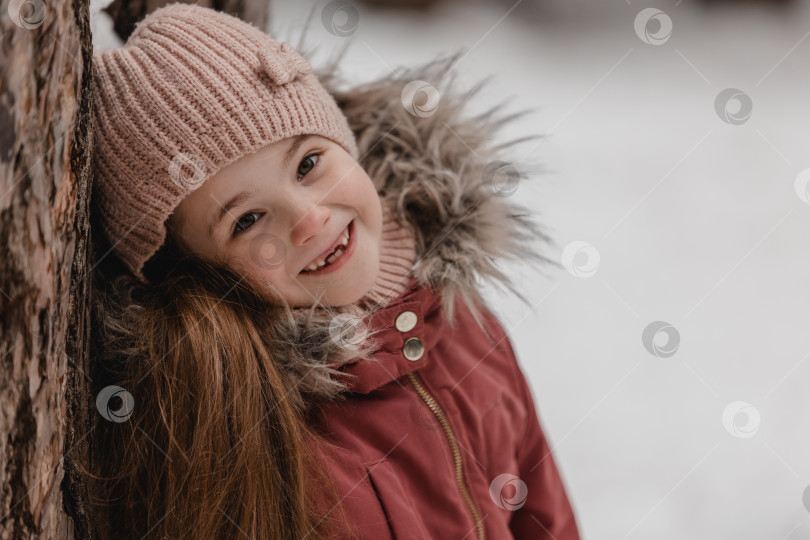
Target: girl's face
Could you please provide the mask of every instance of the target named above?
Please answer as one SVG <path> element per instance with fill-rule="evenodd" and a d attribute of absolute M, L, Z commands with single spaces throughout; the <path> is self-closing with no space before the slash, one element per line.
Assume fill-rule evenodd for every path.
<path fill-rule="evenodd" d="M 362 167 L 338 144 L 318 135 L 304 135 L 284 139 L 238 159 L 218 171 L 182 201 L 169 219 L 185 245 L 206 260 L 219 261 L 242 275 L 259 290 L 269 290 L 264 283 L 271 283 L 293 307 L 311 306 L 320 294 L 324 305 L 341 306 L 355 302 L 371 289 L 378 275 L 382 224 L 382 206 L 374 185 Z M 314 261 L 323 260 L 322 253 L 327 252 L 326 260 L 345 235 L 351 223 L 351 236 L 347 251 L 333 262 L 335 267 L 310 274 L 304 272 Z"/>

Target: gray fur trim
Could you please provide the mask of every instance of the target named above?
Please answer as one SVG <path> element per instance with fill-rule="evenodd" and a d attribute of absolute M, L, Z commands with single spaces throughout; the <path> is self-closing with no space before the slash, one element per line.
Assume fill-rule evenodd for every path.
<path fill-rule="evenodd" d="M 496 144 L 497 131 L 527 111 L 501 115 L 504 102 L 474 117 L 464 117 L 465 106 L 491 79 L 485 79 L 464 93 L 456 91 L 453 67 L 463 55 L 457 52 L 419 66 L 399 69 L 388 76 L 345 91 L 339 91 L 336 72 L 340 56 L 318 73 L 324 85 L 337 100 L 357 137 L 360 162 L 374 182 L 382 199 L 398 220 L 407 220 L 416 232 L 417 263 L 414 273 L 420 284 L 430 284 L 441 293 L 444 311 L 452 325 L 455 294 L 460 294 L 481 326 L 475 303 L 484 304 L 478 285 L 479 278 L 489 279 L 497 286 L 505 287 L 529 306 L 528 301 L 508 276 L 498 268 L 496 261 L 508 259 L 527 263 L 539 271 L 547 265 L 561 267 L 558 262 L 540 253 L 534 241 L 555 244 L 542 225 L 532 219 L 530 211 L 514 202 L 508 185 L 502 193 L 494 183 L 493 168 L 498 163 L 512 164 L 521 181 L 540 175 L 542 167 L 527 163 L 511 163 L 502 152 L 522 142 L 540 137 L 532 136 Z M 434 113 L 424 117 L 413 115 L 402 104 L 403 88 L 412 81 L 426 81 L 439 91 L 440 101 Z"/>

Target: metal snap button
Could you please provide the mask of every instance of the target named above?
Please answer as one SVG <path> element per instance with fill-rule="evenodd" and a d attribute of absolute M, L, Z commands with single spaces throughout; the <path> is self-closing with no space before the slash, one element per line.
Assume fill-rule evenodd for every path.
<path fill-rule="evenodd" d="M 423 344 L 420 339 L 416 337 L 414 337 L 407 339 L 402 349 L 404 355 L 408 360 L 413 361 L 419 360 L 424 354 L 424 348 Z"/>
<path fill-rule="evenodd" d="M 416 326 L 417 322 L 417 316 L 414 312 L 410 311 L 405 311 L 400 313 L 396 319 L 395 324 L 396 328 L 401 332 L 407 332 L 411 330 Z"/>

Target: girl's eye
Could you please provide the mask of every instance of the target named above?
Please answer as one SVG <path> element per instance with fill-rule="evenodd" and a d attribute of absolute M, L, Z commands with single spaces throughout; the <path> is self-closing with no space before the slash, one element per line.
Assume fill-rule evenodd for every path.
<path fill-rule="evenodd" d="M 258 218 L 254 219 L 247 227 L 239 228 L 241 227 L 240 223 L 243 218 L 250 216 L 256 216 L 260 214 L 256 212 L 250 212 L 245 214 L 240 218 L 236 221 L 233 233 L 233 236 L 235 236 L 246 230 L 256 222 Z"/>
<path fill-rule="evenodd" d="M 299 165 L 298 170 L 298 178 L 299 180 L 304 176 L 316 168 L 319 159 L 312 160 L 312 158 L 318 158 L 320 155 L 320 153 L 314 153 L 309 155 L 308 155 L 303 159 Z"/>
<path fill-rule="evenodd" d="M 299 180 L 317 167 L 319 157 L 321 153 L 313 153 L 308 155 L 300 162 L 298 170 L 298 178 Z M 262 214 L 255 212 L 248 212 L 236 221 L 233 233 L 233 237 L 245 231 L 258 221 L 258 217 L 254 219 L 246 226 L 242 226 L 241 223 L 244 218 L 252 216 L 259 216 Z"/>

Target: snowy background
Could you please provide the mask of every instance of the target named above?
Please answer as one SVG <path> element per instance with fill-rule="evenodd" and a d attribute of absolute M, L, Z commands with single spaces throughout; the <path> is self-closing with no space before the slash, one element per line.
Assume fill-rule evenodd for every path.
<path fill-rule="evenodd" d="M 458 1 L 441 2 L 429 11 L 382 10 L 355 3 L 358 24 L 347 38 L 329 33 L 319 18 L 327 1 L 272 1 L 268 33 L 294 44 L 312 9 L 315 14 L 305 44 L 320 48 L 313 64 L 350 39 L 343 72 L 358 83 L 463 47 L 468 52 L 454 68 L 457 79 L 471 84 L 495 75 L 470 108 L 473 113 L 508 98 L 512 110 L 533 109 L 501 135 L 507 138 L 540 133 L 546 138 L 523 144 L 512 158 L 542 163 L 549 171 L 521 185 L 514 195 L 550 228 L 556 247 L 537 246 L 566 267 L 562 270 L 506 265 L 531 301 L 531 308 L 489 286 L 485 290 L 511 339 L 533 391 L 540 417 L 576 512 L 584 539 L 796 540 L 810 538 L 810 418 L 810 278 L 810 2 L 794 2 L 779 10 L 753 2 L 706 5 L 688 0 L 640 3 L 636 0 L 586 1 Z M 95 47 L 121 46 L 99 1 L 91 3 Z M 350 20 L 345 9 L 335 20 L 339 27 Z M 738 89 L 737 98 L 723 99 L 726 88 Z M 664 329 L 644 329 L 660 320 Z"/>

